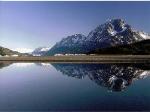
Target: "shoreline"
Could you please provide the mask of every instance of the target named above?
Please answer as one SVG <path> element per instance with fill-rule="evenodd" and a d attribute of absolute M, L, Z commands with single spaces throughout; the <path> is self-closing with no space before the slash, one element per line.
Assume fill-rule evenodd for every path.
<path fill-rule="evenodd" d="M 90 56 L 86 55 L 88 56 L 47 56 L 41 57 L 37 56 L 25 57 L 0 57 L 0 61 L 4 61 L 19 62 L 54 62 L 59 63 L 57 62 L 66 63 L 70 62 L 73 63 L 150 63 L 150 55 L 100 55 Z"/>

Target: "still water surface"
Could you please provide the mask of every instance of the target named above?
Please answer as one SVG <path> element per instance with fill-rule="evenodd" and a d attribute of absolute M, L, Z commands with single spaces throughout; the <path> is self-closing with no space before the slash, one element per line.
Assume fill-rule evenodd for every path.
<path fill-rule="evenodd" d="M 150 110 L 150 69 L 149 65 L 138 65 L 132 64 L 128 65 L 104 64 L 82 64 L 60 63 L 52 63 L 54 64 L 46 63 L 12 63 L 8 62 L 6 63 L 0 62 L 0 110 L 40 110 L 101 110 Z"/>

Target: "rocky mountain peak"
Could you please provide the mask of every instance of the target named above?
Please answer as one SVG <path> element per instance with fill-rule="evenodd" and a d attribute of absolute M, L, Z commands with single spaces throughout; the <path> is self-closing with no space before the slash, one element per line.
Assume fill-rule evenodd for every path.
<path fill-rule="evenodd" d="M 130 44 L 141 41 L 146 39 L 150 39 L 150 36 L 147 34 L 143 32 L 138 32 L 140 31 L 135 30 L 122 19 L 112 19 L 105 22 L 105 23 L 100 25 L 93 30 L 86 36 L 85 36 L 81 34 L 77 34 L 69 36 L 63 39 L 59 42 L 53 46 L 47 54 L 54 55 L 52 54 L 61 53 L 86 53 L 93 50 L 97 49 L 110 47 L 115 46 Z"/>

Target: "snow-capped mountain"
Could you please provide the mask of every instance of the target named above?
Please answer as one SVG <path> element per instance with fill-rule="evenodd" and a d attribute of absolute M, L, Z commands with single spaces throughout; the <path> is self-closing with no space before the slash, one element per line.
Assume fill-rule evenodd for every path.
<path fill-rule="evenodd" d="M 67 37 L 63 39 L 59 42 L 54 45 L 46 54 L 49 55 L 53 55 L 58 53 L 63 54 L 70 53 L 72 54 L 73 52 L 73 54 L 77 53 L 81 53 L 85 51 L 86 47 L 84 44 L 86 43 L 86 36 L 85 36 L 81 34 L 74 34 L 76 35 L 72 35 Z"/>
<path fill-rule="evenodd" d="M 33 56 L 41 56 L 45 54 L 46 52 L 50 50 L 50 47 L 38 47 L 40 48 L 36 48 L 32 53 Z"/>
<path fill-rule="evenodd" d="M 66 64 L 61 64 L 55 63 L 57 64 L 52 64 L 56 69 L 56 70 L 60 71 L 63 75 L 68 75 L 66 76 L 73 77 L 78 79 L 82 79 L 86 77 L 87 77 L 97 84 L 101 86 L 105 87 L 112 91 L 121 91 L 123 90 L 130 85 L 131 85 L 134 80 L 137 80 L 145 78 L 148 76 L 150 76 L 150 71 L 148 70 L 144 70 L 145 66 L 141 67 L 134 65 L 120 65 L 102 64 Z M 150 65 L 145 65 L 148 66 Z"/>
<path fill-rule="evenodd" d="M 122 45 L 134 43 L 142 40 L 149 39 L 150 39 L 149 35 L 143 32 L 138 31 L 134 30 L 131 26 L 126 23 L 121 19 L 112 19 L 101 25 L 100 25 L 92 31 L 91 31 L 87 37 L 87 45 L 90 45 L 90 50 L 96 49 L 99 48 L 104 48 L 120 45 Z"/>
<path fill-rule="evenodd" d="M 110 20 L 109 20 L 105 23 L 97 27 L 88 34 L 88 36 L 83 36 L 85 35 L 79 34 L 73 35 L 63 39 L 59 42 L 54 45 L 46 54 L 46 55 L 50 55 L 65 53 L 86 53 L 92 50 L 98 49 L 101 48 L 105 48 L 120 45 L 135 43 L 136 42 L 147 39 L 150 39 L 150 37 L 147 33 L 140 31 L 135 30 L 123 20 L 121 19 L 112 19 Z"/>

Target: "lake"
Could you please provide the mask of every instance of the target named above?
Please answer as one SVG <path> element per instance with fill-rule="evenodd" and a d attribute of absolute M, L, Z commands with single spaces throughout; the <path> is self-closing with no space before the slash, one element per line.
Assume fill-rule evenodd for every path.
<path fill-rule="evenodd" d="M 10 111 L 15 110 L 22 111 L 20 110 L 29 111 L 39 111 L 54 110 L 52 111 L 60 110 L 64 111 L 71 110 L 117 110 L 150 110 L 150 87 L 149 89 L 150 81 L 150 68 L 149 64 L 112 64 L 76 63 L 29 63 L 22 63 L 0 62 L 0 111 Z"/>

